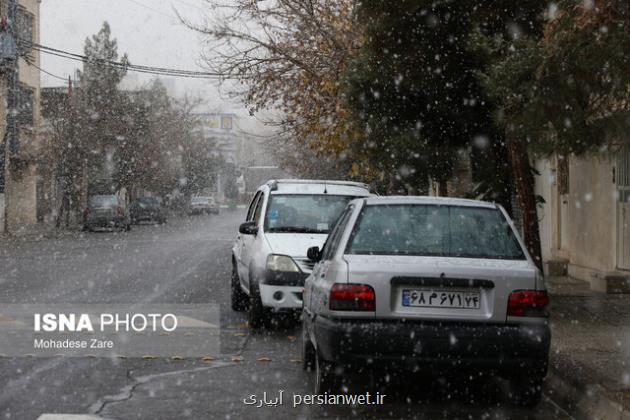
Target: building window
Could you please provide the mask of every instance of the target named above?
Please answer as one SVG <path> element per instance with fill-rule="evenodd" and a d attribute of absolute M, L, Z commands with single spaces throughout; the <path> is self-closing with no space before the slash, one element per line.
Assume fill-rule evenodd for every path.
<path fill-rule="evenodd" d="M 29 88 L 25 86 L 21 85 L 19 88 L 18 97 L 18 124 L 22 125 L 33 126 L 33 89 Z"/>
<path fill-rule="evenodd" d="M 17 13 L 17 25 L 19 48 L 19 53 L 29 59 L 32 59 L 32 49 L 31 45 L 33 41 L 33 35 L 34 15 L 20 7 Z"/>
<path fill-rule="evenodd" d="M 232 118 L 228 116 L 224 116 L 222 117 L 221 118 L 221 128 L 225 129 L 226 130 L 231 130 L 232 128 Z"/>
<path fill-rule="evenodd" d="M 563 195 L 569 193 L 569 160 L 568 156 L 558 156 L 557 180 L 558 190 L 559 194 Z"/>
<path fill-rule="evenodd" d="M 619 201 L 626 203 L 630 202 L 630 146 L 622 146 L 617 157 L 616 174 L 616 182 L 619 193 Z"/>

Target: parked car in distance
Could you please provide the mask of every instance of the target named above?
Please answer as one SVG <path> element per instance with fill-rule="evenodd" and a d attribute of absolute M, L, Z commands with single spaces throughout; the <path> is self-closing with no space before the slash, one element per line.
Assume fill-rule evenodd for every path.
<path fill-rule="evenodd" d="M 330 229 L 350 200 L 371 195 L 368 186 L 360 183 L 339 181 L 299 180 L 272 180 L 258 188 L 249 206 L 244 223 L 240 225 L 238 235 L 232 251 L 231 306 L 236 311 L 249 309 L 249 325 L 253 328 L 268 326 L 274 313 L 285 311 L 296 312 L 302 308 L 302 294 L 304 281 L 310 272 L 313 264 L 306 258 L 306 249 L 311 246 L 321 246 L 325 241 Z"/>
<path fill-rule="evenodd" d="M 461 373 L 477 376 L 495 372 L 511 381 L 512 395 L 520 405 L 535 405 L 540 399 L 541 387 L 547 371 L 550 340 L 547 311 L 549 300 L 542 275 L 527 251 L 507 213 L 497 204 L 471 200 L 429 197 L 379 197 L 353 200 L 343 212 L 323 248 L 313 247 L 306 253 L 316 264 L 305 283 L 303 318 L 303 367 L 316 371 L 313 379 L 315 392 L 320 393 L 338 386 L 344 370 L 369 364 L 378 372 L 378 366 L 387 366 L 389 373 L 402 366 L 404 372 Z"/>
<path fill-rule="evenodd" d="M 189 209 L 189 214 L 193 215 L 198 214 L 203 214 L 218 213 L 218 208 L 214 202 L 213 197 L 203 196 L 196 196 L 191 198 Z"/>
<path fill-rule="evenodd" d="M 219 207 L 214 197 L 211 196 L 209 197 L 210 201 L 210 213 L 213 214 L 218 215 L 219 213 Z"/>
<path fill-rule="evenodd" d="M 166 222 L 166 216 L 165 211 L 162 205 L 162 201 L 159 197 L 152 196 L 148 197 L 140 197 L 135 200 L 130 207 L 130 212 L 132 223 L 136 224 L 142 221 L 153 221 L 161 224 Z"/>
<path fill-rule="evenodd" d="M 122 229 L 129 231 L 131 228 L 131 220 L 128 208 L 124 199 L 116 195 L 94 195 L 89 197 L 87 206 L 83 213 L 84 218 L 83 229 L 91 231 L 97 228 Z"/>

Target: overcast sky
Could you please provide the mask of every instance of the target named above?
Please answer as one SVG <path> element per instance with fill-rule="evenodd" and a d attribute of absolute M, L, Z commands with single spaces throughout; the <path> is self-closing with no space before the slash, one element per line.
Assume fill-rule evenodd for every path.
<path fill-rule="evenodd" d="M 202 46 L 200 36 L 178 22 L 173 7 L 183 15 L 195 19 L 202 14 L 204 0 L 41 0 L 41 23 L 40 44 L 74 53 L 82 54 L 85 39 L 98 31 L 105 20 L 109 22 L 113 35 L 118 41 L 118 53 L 127 53 L 132 64 L 193 70 L 202 70 L 199 59 Z M 244 117 L 242 122 L 250 127 L 253 123 L 240 103 L 221 98 L 213 81 L 164 77 L 165 84 L 171 88 L 175 82 L 175 89 L 179 94 L 189 92 L 203 96 L 209 111 L 235 112 Z M 75 69 L 80 67 L 82 63 L 42 53 L 41 58 L 41 67 L 46 71 L 65 78 L 74 73 Z M 42 73 L 42 86 L 59 86 L 65 82 Z M 130 78 L 136 78 L 140 84 L 155 76 L 136 73 Z"/>

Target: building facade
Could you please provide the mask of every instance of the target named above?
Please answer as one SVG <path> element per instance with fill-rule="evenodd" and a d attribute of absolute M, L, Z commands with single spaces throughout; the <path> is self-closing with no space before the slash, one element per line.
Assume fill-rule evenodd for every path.
<path fill-rule="evenodd" d="M 19 0 L 17 19 L 17 30 L 20 40 L 18 66 L 18 113 L 19 151 L 10 155 L 10 159 L 6 159 L 4 191 L 0 192 L 1 229 L 13 233 L 19 233 L 28 229 L 37 223 L 37 193 L 38 161 L 42 156 L 43 145 L 40 133 L 41 124 L 40 103 L 40 52 L 27 46 L 30 42 L 39 43 L 39 26 L 40 0 Z M 0 90 L 0 138 L 6 138 L 6 101 L 8 90 L 7 77 L 4 73 Z M 8 15 L 8 0 L 1 0 L 0 5 L 0 13 L 5 20 Z"/>
<path fill-rule="evenodd" d="M 539 212 L 542 252 L 547 274 L 566 274 L 589 282 L 594 290 L 611 292 L 630 291 L 630 191 L 630 148 L 625 146 L 616 154 L 585 158 L 567 157 L 555 157 L 536 161 L 536 167 L 540 174 L 536 179 L 536 193 L 543 197 L 544 203 L 539 208 Z"/>

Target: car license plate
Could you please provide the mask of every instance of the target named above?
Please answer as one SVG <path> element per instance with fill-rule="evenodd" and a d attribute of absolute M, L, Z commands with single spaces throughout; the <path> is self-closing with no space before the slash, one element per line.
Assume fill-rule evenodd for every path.
<path fill-rule="evenodd" d="M 477 290 L 470 290 L 434 289 L 402 289 L 402 305 L 408 307 L 426 307 L 449 308 L 479 309 L 480 305 L 480 292 Z"/>

